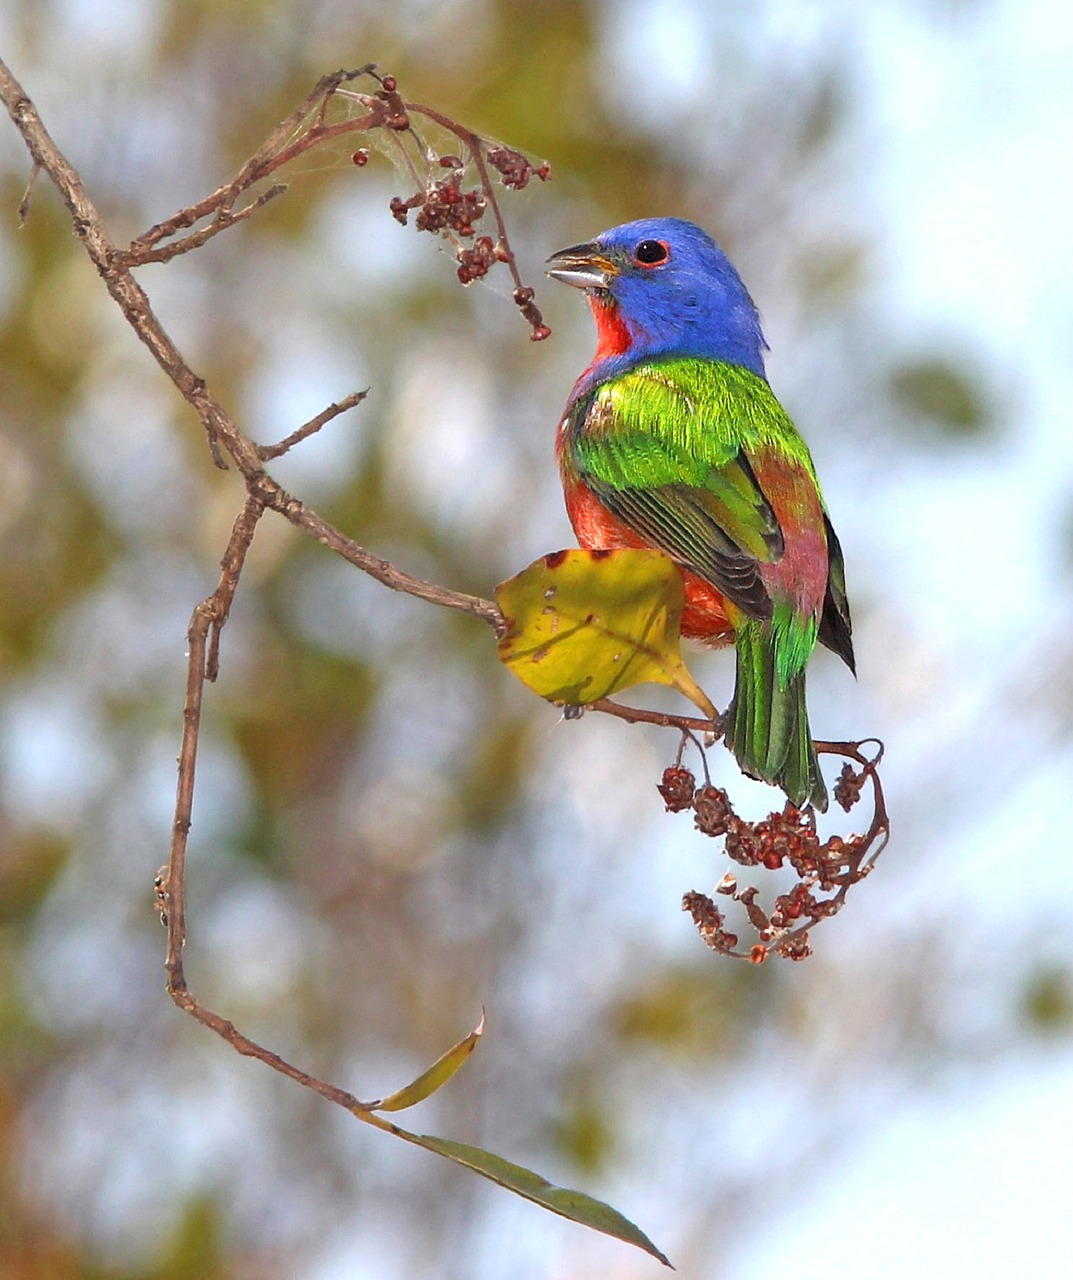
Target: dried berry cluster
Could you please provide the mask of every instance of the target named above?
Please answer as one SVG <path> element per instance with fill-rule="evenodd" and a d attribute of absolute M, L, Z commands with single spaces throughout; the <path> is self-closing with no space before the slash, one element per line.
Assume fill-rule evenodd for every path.
<path fill-rule="evenodd" d="M 657 785 L 668 812 L 680 812 L 693 806 L 696 783 L 695 777 L 691 770 L 680 765 L 665 768 L 661 782 Z"/>
<path fill-rule="evenodd" d="M 550 166 L 546 163 L 536 167 L 521 153 L 509 147 L 497 146 L 488 150 L 486 157 L 489 164 L 500 173 L 504 187 L 520 190 L 526 187 L 533 176 L 537 176 L 541 181 L 546 181 L 550 175 Z"/>
<path fill-rule="evenodd" d="M 800 810 L 788 801 L 782 810 L 755 822 L 738 817 L 726 791 L 707 782 L 698 788 L 692 771 L 678 763 L 666 769 L 657 787 L 669 812 L 694 811 L 694 826 L 705 835 L 724 839 L 724 853 L 739 865 L 770 870 L 791 869 L 800 882 L 776 898 L 769 915 L 757 901 L 758 889 L 750 885 L 739 888 L 735 876 L 728 872 L 715 890 L 739 904 L 759 940 L 748 950 L 739 950 L 739 936 L 727 929 L 724 915 L 710 896 L 691 891 L 683 897 L 683 909 L 690 913 L 704 941 L 716 951 L 760 963 L 773 953 L 798 961 L 811 954 L 808 930 L 819 921 L 838 912 L 849 889 L 865 877 L 886 840 L 888 825 L 873 761 L 857 771 L 848 763 L 844 766 L 834 796 L 846 811 L 859 801 L 865 781 L 871 779 L 876 789 L 876 813 L 867 835 L 819 837 L 813 809 Z"/>
<path fill-rule="evenodd" d="M 478 189 L 462 191 L 459 180 L 460 171 L 456 169 L 448 179 L 430 182 L 425 188 L 406 200 L 396 197 L 392 198 L 389 207 L 396 220 L 405 225 L 412 209 L 418 209 L 415 225 L 418 230 L 436 233 L 449 230 L 462 237 L 472 237 L 475 233 L 474 223 L 480 219 L 486 206 L 485 198 Z"/>
<path fill-rule="evenodd" d="M 535 165 L 521 152 L 478 135 L 430 108 L 404 102 L 393 75 L 379 75 L 371 65 L 362 71 L 375 77 L 380 87 L 373 96 L 351 94 L 375 112 L 373 127 L 382 126 L 395 133 L 394 147 L 399 148 L 417 187 L 410 197 L 394 196 L 389 205 L 392 216 L 406 226 L 413 211 L 415 229 L 446 237 L 452 243 L 458 265 L 457 277 L 464 286 L 484 277 L 496 262 L 507 264 L 515 282 L 514 301 L 531 327 L 532 340 L 542 340 L 550 334 L 534 301 L 533 291 L 522 283 L 498 204 L 493 173 L 506 189 L 523 190 L 535 176 L 543 181 L 551 177 L 548 164 Z M 461 154 L 437 154 L 417 132 L 415 122 L 423 127 L 422 117 L 452 134 L 460 145 Z M 480 222 L 490 210 L 498 234 L 478 234 Z M 353 163 L 362 168 L 370 161 L 367 147 L 353 152 Z M 467 174 L 480 180 L 476 186 L 464 186 Z"/>

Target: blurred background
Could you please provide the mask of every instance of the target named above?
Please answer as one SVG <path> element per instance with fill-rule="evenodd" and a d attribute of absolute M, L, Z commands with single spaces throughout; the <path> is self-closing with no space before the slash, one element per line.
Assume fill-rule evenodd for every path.
<path fill-rule="evenodd" d="M 388 199 L 410 192 L 384 156 L 356 170 L 352 140 L 297 167 L 288 196 L 194 255 L 139 273 L 159 315 L 195 367 L 254 437 L 274 441 L 345 393 L 370 385 L 368 401 L 273 467 L 278 478 L 360 542 L 433 580 L 477 594 L 570 538 L 552 458 L 553 429 L 594 340 L 580 297 L 541 278 L 546 255 L 633 216 L 676 213 L 704 224 L 735 260 L 765 316 L 772 384 L 811 443 L 847 557 L 860 681 L 822 653 L 810 670 L 812 722 L 822 737 L 882 736 L 894 839 L 873 875 L 814 937 L 814 958 L 753 969 L 711 955 L 678 907 L 685 889 L 710 890 L 725 866 L 684 815 L 666 815 L 655 788 L 675 736 L 592 716 L 567 724 L 499 667 L 487 627 L 386 591 L 271 517 L 258 532 L 207 702 L 191 845 L 189 981 L 202 1000 L 295 1062 L 368 1099 L 402 1085 L 489 1011 L 487 1037 L 464 1072 L 410 1118 L 415 1128 L 478 1144 L 615 1203 L 692 1278 L 1043 1274 L 1073 1250 L 1068 1133 L 1073 1125 L 1070 802 L 1073 767 L 1073 469 L 1068 141 L 1073 123 L 1073 10 L 1052 0 L 740 0 L 467 0 L 380 5 L 356 0 L 8 0 L 0 13 L 0 48 L 122 242 L 225 180 L 325 71 L 375 60 L 415 99 L 552 163 L 554 180 L 503 201 L 520 262 L 555 333 L 533 345 L 502 280 L 461 290 L 448 253 L 390 218 Z M 0 1276 L 55 1279 L 655 1277 L 659 1264 L 373 1131 L 231 1051 L 168 1002 L 151 884 L 169 843 L 190 609 L 212 589 L 241 486 L 212 467 L 198 423 L 120 319 L 44 180 L 22 231 L 15 214 L 29 171 L 23 144 L 5 118 L 0 143 Z M 726 655 L 698 655 L 690 665 L 718 703 L 732 681 Z"/>

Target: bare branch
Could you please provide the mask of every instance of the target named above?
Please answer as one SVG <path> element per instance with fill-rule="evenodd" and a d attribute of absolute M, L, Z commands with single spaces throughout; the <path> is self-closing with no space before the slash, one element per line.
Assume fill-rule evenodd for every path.
<path fill-rule="evenodd" d="M 218 672 L 219 634 L 227 619 L 249 547 L 265 506 L 257 499 L 249 496 L 233 527 L 227 549 L 221 561 L 221 575 L 215 592 L 195 608 L 188 631 L 188 671 L 179 762 L 176 806 L 168 866 L 158 879 L 158 899 L 168 931 L 166 966 L 169 990 L 173 994 L 185 990 L 182 966 L 182 954 L 186 935 L 185 912 L 185 855 L 192 818 L 195 776 L 204 683 L 215 679 Z"/>
<path fill-rule="evenodd" d="M 148 297 L 133 276 L 128 260 L 118 251 L 79 176 L 53 142 L 36 109 L 5 65 L 0 61 L 0 93 L 36 164 L 49 175 L 71 212 L 76 233 L 129 324 L 201 420 L 211 445 L 227 452 L 243 477 L 250 495 L 389 588 L 480 618 L 498 631 L 504 626 L 500 612 L 492 602 L 429 583 L 405 572 L 351 540 L 286 491 L 265 472 L 257 444 L 244 434 L 205 383 L 190 367 L 151 308 Z M 320 84 L 333 83 L 337 77 L 326 77 Z M 319 88 L 306 102 L 316 98 Z"/>
<path fill-rule="evenodd" d="M 157 898 L 167 930 L 166 972 L 168 976 L 167 989 L 175 1004 L 217 1034 L 239 1053 L 256 1059 L 357 1115 L 367 1109 L 354 1096 L 303 1071 L 242 1034 L 232 1023 L 204 1007 L 189 991 L 182 966 L 186 934 L 185 899 L 186 848 L 191 824 L 204 683 L 217 677 L 219 633 L 226 622 L 248 552 L 265 507 L 257 498 L 249 497 L 236 520 L 221 565 L 221 575 L 216 591 L 194 609 L 188 633 L 188 674 L 179 765 L 176 806 L 169 862 L 157 879 Z"/>

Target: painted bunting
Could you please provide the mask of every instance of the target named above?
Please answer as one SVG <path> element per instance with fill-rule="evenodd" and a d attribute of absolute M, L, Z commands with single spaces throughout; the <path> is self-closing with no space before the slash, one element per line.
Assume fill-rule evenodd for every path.
<path fill-rule="evenodd" d="M 779 786 L 795 805 L 826 809 L 827 795 L 807 721 L 804 669 L 818 639 L 855 669 L 842 553 L 822 498 L 809 450 L 769 387 L 764 366 L 765 341 L 755 305 L 725 253 L 703 230 L 684 220 L 661 218 L 631 222 L 552 255 L 545 267 L 550 277 L 585 290 L 597 325 L 598 343 L 594 360 L 575 385 L 558 431 L 557 450 L 568 514 L 581 545 L 590 549 L 657 547 L 673 558 L 683 573 L 685 596 L 681 633 L 712 646 L 736 645 L 736 685 L 727 713 L 726 739 L 745 774 Z"/>

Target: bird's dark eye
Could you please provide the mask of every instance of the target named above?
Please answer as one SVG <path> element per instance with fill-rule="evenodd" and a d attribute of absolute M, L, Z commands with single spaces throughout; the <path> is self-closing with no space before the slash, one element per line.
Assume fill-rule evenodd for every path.
<path fill-rule="evenodd" d="M 643 240 L 636 247 L 634 253 L 635 260 L 642 266 L 650 267 L 658 265 L 668 260 L 670 253 L 669 247 L 665 242 L 658 240 Z"/>

